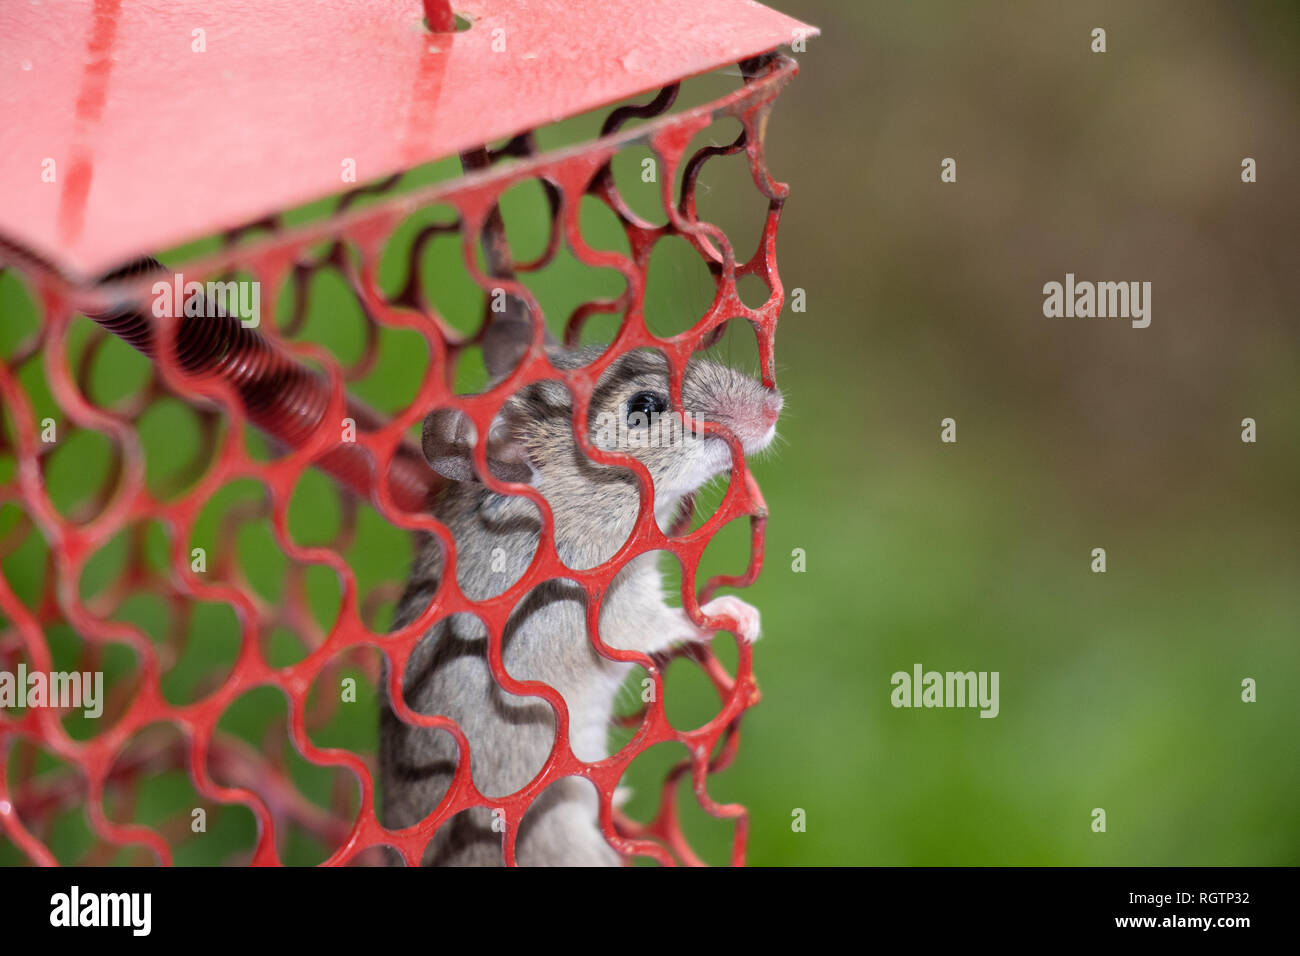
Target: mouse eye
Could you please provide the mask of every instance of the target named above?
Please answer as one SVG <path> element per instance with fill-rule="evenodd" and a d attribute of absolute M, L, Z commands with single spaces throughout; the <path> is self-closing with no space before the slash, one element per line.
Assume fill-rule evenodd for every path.
<path fill-rule="evenodd" d="M 650 424 L 652 415 L 664 412 L 668 406 L 667 397 L 659 393 L 647 391 L 635 393 L 627 402 L 626 420 L 629 427 L 644 427 Z"/>

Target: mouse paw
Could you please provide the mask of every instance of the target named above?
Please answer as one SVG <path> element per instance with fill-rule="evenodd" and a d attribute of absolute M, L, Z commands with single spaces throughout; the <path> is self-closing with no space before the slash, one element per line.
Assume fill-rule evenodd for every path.
<path fill-rule="evenodd" d="M 759 638 L 761 622 L 760 613 L 757 608 L 732 595 L 726 595 L 713 599 L 701 607 L 701 612 L 709 617 L 722 616 L 729 617 L 735 622 L 737 635 L 746 642 L 751 644 Z"/>

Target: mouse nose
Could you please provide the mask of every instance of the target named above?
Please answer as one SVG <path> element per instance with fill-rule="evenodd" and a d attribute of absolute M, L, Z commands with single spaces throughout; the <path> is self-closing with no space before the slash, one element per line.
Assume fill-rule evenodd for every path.
<path fill-rule="evenodd" d="M 775 424 L 783 407 L 784 399 L 780 392 L 773 389 L 768 391 L 763 401 L 762 413 L 765 424 L 770 427 Z"/>

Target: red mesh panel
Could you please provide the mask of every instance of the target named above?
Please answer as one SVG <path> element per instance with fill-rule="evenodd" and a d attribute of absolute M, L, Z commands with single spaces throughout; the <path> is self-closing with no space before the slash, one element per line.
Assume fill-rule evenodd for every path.
<path fill-rule="evenodd" d="M 302 315 L 245 330 L 235 319 L 153 319 L 149 275 L 91 288 L 75 288 L 34 258 L 0 244 L 0 264 L 23 277 L 43 318 L 34 335 L 0 363 L 0 398 L 4 411 L 0 505 L 17 504 L 22 516 L 0 538 L 0 558 L 10 558 L 39 534 L 49 550 L 40 594 L 25 601 L 0 577 L 0 669 L 54 670 L 49 634 L 64 626 L 80 638 L 78 670 L 101 670 L 109 645 L 126 645 L 136 658 L 133 672 L 107 681 L 105 713 L 87 735 L 70 736 L 59 709 L 0 710 L 0 827 L 26 858 L 42 865 L 56 862 L 49 835 L 56 816 L 84 806 L 95 848 L 78 862 L 173 860 L 173 846 L 191 831 L 188 816 L 158 827 L 124 823 L 141 780 L 166 770 L 186 770 L 205 806 L 243 805 L 258 822 L 253 864 L 281 862 L 277 829 L 302 827 L 332 850 L 326 864 L 378 862 L 383 845 L 417 865 L 438 826 L 468 807 L 487 806 L 503 811 L 505 859 L 513 864 L 515 833 L 532 800 L 562 776 L 584 776 L 600 793 L 602 830 L 624 857 L 694 865 L 700 859 L 682 834 L 676 801 L 683 777 L 707 814 L 735 822 L 730 861 L 743 863 L 747 832 L 745 809 L 709 798 L 709 777 L 734 759 L 740 715 L 758 700 L 749 647 L 738 641 L 737 668 L 730 674 L 706 646 L 683 648 L 709 675 L 720 701 L 715 716 L 693 731 L 674 730 L 664 715 L 663 660 L 609 649 L 595 635 L 602 593 L 628 560 L 649 551 L 670 551 L 682 562 L 682 603 L 698 624 L 728 628 L 736 622 L 702 619 L 698 608 L 720 587 L 749 585 L 761 566 L 765 508 L 734 436 L 711 424 L 733 449 L 729 488 L 716 512 L 693 531 L 685 521 L 665 536 L 651 514 L 649 473 L 629 456 L 601 453 L 586 440 L 587 399 L 602 370 L 628 349 L 653 345 L 668 355 L 676 396 L 688 357 L 716 341 L 728 320 L 744 319 L 755 329 L 764 383 L 773 384 L 773 333 L 783 301 L 774 243 L 786 187 L 767 175 L 762 136 L 771 102 L 796 69 L 779 56 L 743 64 L 745 85 L 720 101 L 669 116 L 673 87 L 645 107 L 613 111 L 599 141 L 541 156 L 523 135 L 460 180 L 396 196 L 348 196 L 328 222 L 290 229 L 272 221 L 262 238 L 231 237 L 227 250 L 197 263 L 166 267 L 197 281 L 245 272 L 279 297 L 301 289 L 317 267 L 337 271 L 359 304 L 368 330 L 360 359 L 348 363 L 290 334 Z M 529 572 L 498 598 L 472 603 L 445 573 L 436 599 L 417 621 L 392 635 L 375 626 L 375 609 L 393 598 L 401 580 L 360 586 L 353 547 L 360 508 L 369 507 L 396 529 L 428 531 L 452 554 L 455 542 L 424 505 L 435 477 L 408 436 L 432 407 L 460 407 L 483 433 L 503 401 L 524 384 L 546 378 L 564 379 L 575 398 L 575 434 L 591 459 L 632 467 L 643 489 L 638 531 L 617 556 L 588 572 L 566 568 L 554 551 L 549 506 L 533 489 L 522 488 L 543 514 L 544 534 Z M 628 284 L 618 298 L 589 300 L 569 316 L 564 339 L 573 344 L 592 315 L 623 315 L 613 343 L 596 363 L 573 372 L 553 369 L 542 352 L 540 323 L 532 347 L 509 379 L 481 396 L 457 396 L 451 387 L 457 363 L 483 336 L 463 337 L 430 305 L 415 260 L 424 237 L 413 243 L 408 287 L 390 298 L 380 287 L 377 268 L 389 238 L 414 212 L 436 203 L 452 207 L 466 269 L 484 292 L 499 288 L 542 315 L 525 277 L 551 262 L 562 244 L 585 266 L 616 270 Z M 488 626 L 491 670 L 506 692 L 544 697 L 557 713 L 557 744 L 539 776 L 509 797 L 486 799 L 471 782 L 466 739 L 450 720 L 411 712 L 400 694 L 403 667 L 415 645 L 437 619 L 470 611 Z M 588 594 L 588 632 L 604 657 L 641 664 L 656 683 L 655 700 L 633 719 L 632 741 L 598 764 L 581 763 L 568 747 L 564 701 L 551 687 L 515 682 L 501 667 L 501 634 L 513 606 L 541 581 L 562 575 Z M 371 754 L 314 744 L 313 732 L 337 715 L 338 696 L 311 688 L 336 686 L 346 667 L 378 679 L 376 648 L 390 660 L 390 698 L 403 721 L 448 730 L 460 743 L 461 759 L 449 794 L 421 824 L 403 831 L 387 831 L 376 818 Z M 717 294 L 705 315 L 680 336 L 657 338 L 646 327 L 642 307 L 651 248 L 665 235 L 686 238 L 714 275 Z M 748 261 L 740 261 L 722 229 L 697 217 L 696 178 L 710 157 L 742 153 L 768 209 L 760 241 Z M 292 782 L 288 753 L 250 746 L 217 726 L 233 703 L 257 687 L 278 690 L 288 705 L 285 732 L 301 760 L 353 776 L 361 797 L 332 777 L 327 798 L 311 800 Z M 430 361 L 418 395 L 389 417 L 348 397 L 348 384 L 373 371 L 378 328 L 413 330 L 427 342 Z M 240 641 L 229 673 L 199 675 L 191 703 L 168 700 L 161 679 L 188 650 L 196 604 L 234 608 Z M 141 416 L 166 395 L 183 400 L 198 418 L 204 441 L 189 466 L 160 484 L 150 479 L 138 430 Z M 47 489 L 48 457 L 81 431 L 107 438 L 114 464 L 94 499 L 65 514 Z M 514 261 L 501 240 L 496 203 L 512 184 L 543 182 L 553 216 L 549 242 L 535 262 Z M 653 820 L 635 823 L 612 805 L 613 792 L 630 764 L 650 747 L 674 740 L 690 755 L 668 773 Z M 151 358 L 154 371 L 146 389 L 108 408 L 89 400 L 92 356 L 111 332 Z M 312 467 L 331 474 L 341 488 L 339 529 L 327 545 L 302 545 L 290 534 L 290 501 Z M 615 186 L 610 160 L 631 144 L 645 145 L 657 156 L 665 225 L 653 226 L 631 211 Z M 231 541 L 249 523 L 268 528 L 288 563 L 282 599 L 272 602 L 243 578 Z M 229 511 L 206 571 L 192 571 L 190 550 L 198 517 L 222 489 L 244 479 L 265 488 L 265 501 Z M 748 515 L 752 548 L 746 573 L 696 582 L 700 558 L 718 528 Z M 631 255 L 589 248 L 578 226 L 579 199 L 594 195 L 619 218 Z M 332 570 L 340 592 L 338 617 L 324 628 L 306 606 L 309 568 Z M 166 633 L 152 636 L 117 615 L 124 600 L 154 594 L 169 611 Z M 43 425 L 22 381 L 37 366 L 57 407 L 57 443 L 41 441 Z M 277 626 L 304 637 L 308 653 L 288 666 L 271 666 L 265 648 Z M 735 143 L 686 153 L 695 135 L 723 116 L 738 119 L 745 132 Z M 85 571 L 114 540 L 125 542 L 125 558 L 106 584 L 88 589 Z M 283 454 L 258 458 L 245 442 L 248 422 L 275 438 Z M 69 336 L 80 312 L 100 325 L 75 362 Z M 735 283 L 755 275 L 767 288 L 767 302 L 752 310 L 741 301 Z M 147 560 L 149 527 L 163 528 L 168 548 L 165 573 Z M 355 443 L 340 443 L 339 423 L 350 416 L 358 424 Z M 487 239 L 490 267 L 481 270 L 475 251 Z M 635 130 L 619 131 L 633 115 L 651 119 Z M 488 474 L 481 446 L 476 449 L 479 472 Z M 57 766 L 38 768 L 38 749 Z"/>

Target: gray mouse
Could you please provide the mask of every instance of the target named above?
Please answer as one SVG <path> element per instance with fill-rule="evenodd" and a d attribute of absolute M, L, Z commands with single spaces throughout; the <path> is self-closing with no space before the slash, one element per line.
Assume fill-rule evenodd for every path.
<path fill-rule="evenodd" d="M 589 403 L 588 422 L 594 446 L 631 455 L 643 462 L 653 479 L 655 519 L 668 529 L 682 499 L 731 467 L 727 441 L 693 430 L 688 419 L 722 424 L 740 441 L 747 456 L 769 446 L 783 402 L 780 392 L 718 362 L 696 358 L 687 364 L 681 393 L 687 423 L 671 412 L 667 359 L 656 349 L 640 349 L 616 358 L 597 383 Z M 569 389 L 558 379 L 528 384 L 504 403 L 488 434 L 487 460 L 498 480 L 529 482 L 553 510 L 557 553 L 568 567 L 587 570 L 611 558 L 628 538 L 638 513 L 641 493 L 631 469 L 593 463 L 575 442 Z M 505 796 L 525 786 L 542 768 L 555 742 L 555 717 L 545 699 L 507 694 L 495 682 L 487 665 L 487 630 L 476 617 L 460 615 L 442 619 L 422 639 L 408 660 L 403 693 L 413 711 L 452 717 L 469 739 L 472 781 L 486 797 Z M 571 581 L 554 578 L 533 589 L 513 611 L 503 637 L 503 665 L 513 679 L 543 681 L 562 694 L 570 715 L 570 744 L 577 758 L 591 763 L 605 757 L 617 691 L 634 665 L 604 659 L 593 647 L 586 630 L 584 593 Z M 434 514 L 455 537 L 458 585 L 475 601 L 500 594 L 522 577 L 535 553 L 542 521 L 527 497 L 497 494 L 481 482 L 472 463 L 473 427 L 458 411 L 441 408 L 424 421 L 423 449 L 432 467 L 451 481 L 434 505 Z M 381 714 L 380 755 L 383 824 L 393 829 L 414 826 L 434 810 L 449 788 L 459 753 L 452 736 L 438 729 L 413 727 L 397 717 L 384 697 Z M 597 828 L 598 796 L 593 784 L 570 776 L 554 783 L 529 807 L 515 840 L 516 861 L 521 865 L 618 865 L 621 859 Z M 666 602 L 656 552 L 629 561 L 604 595 L 599 620 L 600 637 L 609 647 L 652 654 L 684 642 L 708 640 L 713 636 Z M 458 814 L 442 826 L 423 856 L 430 865 L 503 865 L 502 837 L 488 808 L 480 807 Z M 406 626 L 429 607 L 443 569 L 438 540 L 425 535 L 395 613 L 394 629 Z M 729 615 L 744 641 L 759 637 L 759 612 L 735 596 L 721 596 L 701 607 L 704 616 Z M 575 369 L 594 361 L 604 349 L 546 347 L 548 358 L 557 369 Z M 498 379 L 514 365 L 497 359 Z"/>

